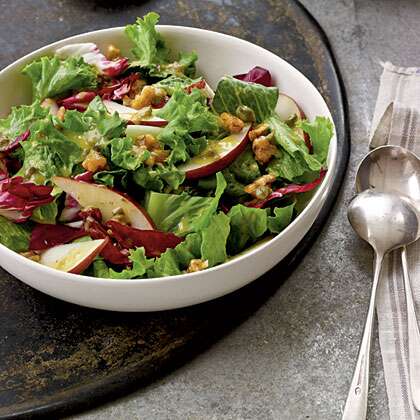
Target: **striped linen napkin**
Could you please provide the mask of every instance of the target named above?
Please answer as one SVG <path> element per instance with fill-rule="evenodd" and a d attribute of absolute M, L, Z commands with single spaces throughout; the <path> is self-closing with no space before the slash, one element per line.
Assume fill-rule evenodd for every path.
<path fill-rule="evenodd" d="M 391 420 L 403 420 L 410 419 L 420 420 L 420 412 L 416 411 L 411 400 L 409 380 L 408 356 L 407 316 L 400 251 L 394 251 L 384 261 L 376 304 L 378 319 L 379 337 Z M 409 149 L 420 156 L 420 68 L 409 68 L 397 67 L 388 62 L 383 64 L 383 70 L 371 130 L 370 147 L 373 148 L 387 144 L 399 145 Z M 408 263 L 412 287 L 417 313 L 420 314 L 420 241 L 408 247 L 407 251 Z"/>

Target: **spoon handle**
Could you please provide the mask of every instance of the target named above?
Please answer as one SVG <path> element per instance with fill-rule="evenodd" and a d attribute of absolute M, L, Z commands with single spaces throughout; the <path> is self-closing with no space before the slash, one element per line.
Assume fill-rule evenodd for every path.
<path fill-rule="evenodd" d="M 416 409 L 420 411 L 420 335 L 412 292 L 408 268 L 406 247 L 403 247 L 401 253 L 404 283 L 406 297 L 407 311 L 408 335 L 409 368 L 410 387 L 413 403 Z"/>
<path fill-rule="evenodd" d="M 383 255 L 376 253 L 375 258 L 374 278 L 372 286 L 371 294 L 368 312 L 358 355 L 357 361 L 343 414 L 342 420 L 366 420 L 369 377 L 369 365 L 371 341 L 375 309 L 376 295 L 383 259 Z"/>

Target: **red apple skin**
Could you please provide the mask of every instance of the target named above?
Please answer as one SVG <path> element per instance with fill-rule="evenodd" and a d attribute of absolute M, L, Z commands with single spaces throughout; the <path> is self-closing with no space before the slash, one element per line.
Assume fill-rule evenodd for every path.
<path fill-rule="evenodd" d="M 83 260 L 78 264 L 75 266 L 70 270 L 67 272 L 74 274 L 79 274 L 86 270 L 93 261 L 110 241 L 109 237 L 105 238 L 104 237 L 103 243 L 99 246 L 90 254 Z"/>
<path fill-rule="evenodd" d="M 165 120 L 143 120 L 145 121 L 140 121 L 140 123 L 139 125 L 151 126 L 158 127 L 163 127 L 167 125 L 169 123 Z M 130 123 L 132 123 L 131 120 Z"/>
<path fill-rule="evenodd" d="M 53 177 L 53 181 L 56 185 L 60 186 L 59 184 L 61 181 L 66 183 L 71 182 L 75 182 L 85 184 L 91 186 L 95 185 L 99 188 L 108 190 L 123 197 L 139 210 L 142 214 L 145 220 L 148 222 L 150 231 L 155 229 L 155 225 L 153 221 L 144 208 L 140 204 L 133 200 L 130 196 L 125 193 L 119 191 L 102 185 L 94 184 L 69 178 L 61 177 Z M 65 191 L 71 193 L 71 192 L 62 188 Z M 95 207 L 94 203 L 92 203 L 92 207 Z"/>
<path fill-rule="evenodd" d="M 231 164 L 245 149 L 249 142 L 248 131 L 242 141 L 234 148 L 222 158 L 198 168 L 194 169 L 195 170 L 186 171 L 185 175 L 187 180 L 193 180 L 209 176 L 217 172 L 222 170 Z"/>

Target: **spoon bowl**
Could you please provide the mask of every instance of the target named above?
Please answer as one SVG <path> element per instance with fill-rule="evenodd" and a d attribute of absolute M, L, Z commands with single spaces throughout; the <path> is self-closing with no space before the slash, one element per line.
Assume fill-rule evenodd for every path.
<path fill-rule="evenodd" d="M 363 239 L 371 245 L 376 252 L 383 255 L 391 250 L 405 246 L 417 240 L 420 235 L 420 225 L 417 211 L 407 198 L 400 197 L 397 195 L 369 190 L 365 190 L 354 198 L 351 203 L 348 210 L 348 218 L 353 228 L 359 235 Z"/>
<path fill-rule="evenodd" d="M 392 193 L 409 197 L 418 206 L 420 203 L 420 160 L 414 153 L 400 146 L 388 145 L 379 147 L 367 154 L 358 167 L 356 178 L 356 191 L 360 192 L 368 189 L 372 189 L 376 191 Z"/>

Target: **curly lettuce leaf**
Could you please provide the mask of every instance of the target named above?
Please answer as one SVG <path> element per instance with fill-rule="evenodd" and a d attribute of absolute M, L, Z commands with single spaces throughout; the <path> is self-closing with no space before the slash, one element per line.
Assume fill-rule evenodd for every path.
<path fill-rule="evenodd" d="M 78 145 L 68 138 L 60 131 L 55 128 L 51 121 L 45 120 L 40 120 L 32 126 L 31 134 L 28 140 L 22 143 L 23 155 L 23 165 L 17 174 L 38 184 L 43 184 L 49 180 L 54 176 L 63 176 L 68 177 L 72 175 L 73 169 L 77 164 L 82 162 L 83 158 L 83 151 Z"/>
<path fill-rule="evenodd" d="M 38 207 L 32 212 L 31 220 L 41 224 L 55 224 L 58 213 L 58 206 L 56 200 L 55 200 L 50 203 Z"/>
<path fill-rule="evenodd" d="M 133 55 L 137 60 L 137 63 L 142 66 L 147 66 L 153 64 L 158 64 L 167 63 L 169 60 L 169 50 L 166 46 L 164 41 L 160 34 L 156 30 L 155 26 L 159 20 L 160 15 L 154 12 L 147 13 L 143 19 L 137 18 L 136 23 L 125 27 L 125 33 L 129 39 L 133 42 L 134 46 L 131 51 Z"/>
<path fill-rule="evenodd" d="M 0 149 L 4 149 L 17 137 L 26 131 L 31 129 L 32 124 L 38 120 L 45 118 L 48 114 L 48 110 L 40 106 L 39 101 L 36 101 L 32 104 L 13 107 L 8 117 L 0 120 Z"/>
<path fill-rule="evenodd" d="M 151 168 L 144 166 L 137 169 L 133 174 L 133 179 L 136 184 L 147 190 L 159 192 L 166 190 L 176 190 L 182 184 L 185 179 L 185 174 L 177 169 L 174 165 L 170 164 L 168 165 L 158 165 Z"/>
<path fill-rule="evenodd" d="M 126 279 L 141 278 L 146 274 L 147 270 L 151 268 L 154 264 L 153 259 L 148 259 L 145 254 L 145 251 L 143 247 L 140 248 L 132 249 L 128 258 L 133 264 L 131 268 L 128 268 L 120 272 L 116 272 L 114 269 L 109 269 L 109 276 L 114 279 Z"/>
<path fill-rule="evenodd" d="M 267 223 L 268 228 L 271 233 L 279 233 L 288 226 L 291 222 L 293 218 L 294 209 L 295 207 L 295 203 L 293 203 L 288 206 L 284 207 L 275 207 L 273 210 L 274 216 L 268 216 L 268 225 Z"/>
<path fill-rule="evenodd" d="M 23 252 L 28 251 L 29 247 L 30 235 L 30 229 L 22 224 L 18 224 L 14 223 L 2 216 L 0 216 L 0 243 L 4 245 L 10 249 L 16 252 Z"/>
<path fill-rule="evenodd" d="M 102 258 L 97 257 L 93 262 L 91 266 L 88 270 L 89 270 L 89 274 L 87 275 L 93 275 L 94 277 L 103 278 L 110 278 L 110 269 Z"/>
<path fill-rule="evenodd" d="M 206 104 L 206 99 L 198 89 L 194 89 L 190 95 L 181 89 L 176 89 L 168 102 L 156 115 L 170 122 L 161 132 L 158 137 L 159 141 L 171 149 L 171 153 L 168 160 L 169 163 L 185 162 L 191 155 L 195 155 L 199 153 L 206 147 L 207 143 L 205 135 L 216 133 L 219 129 L 218 117 L 210 111 Z M 197 136 L 198 132 L 202 136 Z"/>
<path fill-rule="evenodd" d="M 267 231 L 267 211 L 263 209 L 253 208 L 247 207 L 241 204 L 238 204 L 231 208 L 227 215 L 230 220 L 230 224 L 231 228 L 228 240 L 228 250 L 230 255 L 233 255 L 243 250 L 248 245 L 253 243 Z"/>
<path fill-rule="evenodd" d="M 54 57 L 50 57 L 44 56 L 37 60 L 30 63 L 23 68 L 22 73 L 30 78 L 32 82 L 33 94 L 33 98 L 41 100 L 47 98 L 53 98 L 62 96 L 67 93 L 74 90 L 92 90 L 96 88 L 98 83 L 98 75 L 94 67 L 86 64 L 82 58 L 70 57 L 64 60 Z"/>
<path fill-rule="evenodd" d="M 198 82 L 202 78 L 192 79 L 183 75 L 172 75 L 153 84 L 154 88 L 155 87 L 164 89 L 168 95 L 172 96 L 175 91 L 179 89 L 184 89 L 194 83 Z"/>
<path fill-rule="evenodd" d="M 142 150 L 140 153 L 136 148 L 133 139 L 128 137 L 123 138 L 116 138 L 111 141 L 111 157 L 112 163 L 119 167 L 127 170 L 134 171 L 143 165 L 143 162 L 150 157 L 150 152 L 146 150 Z"/>
<path fill-rule="evenodd" d="M 266 87 L 260 84 L 243 82 L 230 76 L 225 76 L 219 81 L 212 104 L 213 109 L 218 113 L 227 112 L 235 115 L 238 107 L 242 105 L 251 108 L 254 112 L 257 122 L 261 122 L 265 120 L 273 114 L 277 103 L 279 91 L 277 87 Z"/>

